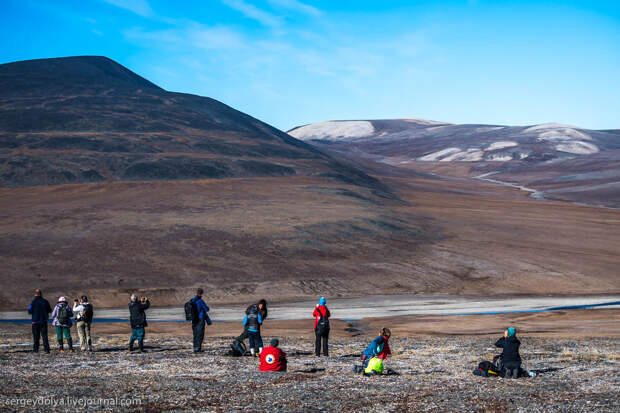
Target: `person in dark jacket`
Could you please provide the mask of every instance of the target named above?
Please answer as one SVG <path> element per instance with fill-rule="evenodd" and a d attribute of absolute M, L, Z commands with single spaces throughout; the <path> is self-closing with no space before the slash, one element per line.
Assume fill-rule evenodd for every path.
<path fill-rule="evenodd" d="M 144 345 L 145 329 L 148 325 L 146 318 L 145 310 L 150 307 L 150 302 L 147 297 L 142 297 L 139 301 L 136 294 L 132 294 L 130 303 L 129 304 L 130 320 L 132 331 L 131 337 L 129 343 L 129 350 L 133 352 L 135 340 L 138 340 L 139 350 L 142 354 L 144 351 Z"/>
<path fill-rule="evenodd" d="M 315 317 L 314 329 L 315 333 L 315 353 L 317 357 L 320 357 L 321 349 L 321 341 L 324 356 L 328 357 L 328 340 L 330 328 L 329 319 L 331 315 L 329 310 L 326 306 L 326 301 L 325 297 L 321 297 L 312 315 Z"/>
<path fill-rule="evenodd" d="M 258 305 L 253 305 L 250 309 L 249 313 L 244 316 L 243 324 L 247 329 L 250 347 L 250 351 L 252 356 L 260 355 L 263 349 L 263 343 L 262 338 L 260 332 L 260 328 L 263 321 L 260 312 Z"/>
<path fill-rule="evenodd" d="M 500 359 L 506 371 L 505 378 L 517 378 L 522 361 L 519 352 L 520 342 L 516 337 L 516 329 L 512 327 L 508 327 L 505 331 L 503 336 L 495 344 L 495 346 L 503 349 Z"/>
<path fill-rule="evenodd" d="M 52 323 L 56 329 L 57 338 L 60 352 L 64 352 L 63 341 L 63 334 L 66 339 L 70 352 L 74 352 L 70 329 L 72 325 L 72 318 L 74 314 L 65 297 L 61 296 L 54 308 L 51 316 L 53 320 Z"/>
<path fill-rule="evenodd" d="M 201 352 L 203 343 L 206 324 L 211 324 L 211 321 L 208 315 L 209 308 L 202 298 L 204 292 L 202 288 L 198 288 L 196 292 L 196 296 L 191 300 L 196 304 L 197 316 L 192 322 L 193 342 L 193 348 L 194 352 Z"/>
<path fill-rule="evenodd" d="M 46 353 L 50 353 L 50 348 L 48 338 L 48 331 L 47 326 L 49 315 L 52 311 L 51 307 L 48 301 L 42 297 L 42 293 L 40 289 L 36 289 L 34 293 L 34 298 L 28 308 L 28 313 L 32 315 L 31 319 L 32 321 L 33 347 L 33 352 L 38 352 L 41 337 L 43 341 L 44 350 Z"/>
<path fill-rule="evenodd" d="M 265 299 L 260 299 L 257 303 L 249 305 L 246 310 L 245 315 L 249 314 L 251 309 L 256 305 L 263 321 L 267 319 L 268 314 L 267 303 Z M 246 338 L 248 338 L 248 331 L 247 326 L 244 326 L 244 332 L 234 340 L 239 343 L 243 343 Z"/>

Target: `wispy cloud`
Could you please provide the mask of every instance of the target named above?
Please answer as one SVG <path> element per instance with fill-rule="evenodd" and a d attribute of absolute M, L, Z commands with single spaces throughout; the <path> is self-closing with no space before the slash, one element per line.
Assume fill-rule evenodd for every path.
<path fill-rule="evenodd" d="M 270 4 L 295 11 L 301 13 L 312 16 L 317 17 L 323 15 L 322 11 L 313 6 L 303 3 L 297 0 L 269 0 Z"/>
<path fill-rule="evenodd" d="M 144 17 L 149 17 L 155 15 L 150 5 L 147 0 L 102 0 L 105 2 L 114 6 L 128 10 L 134 13 Z"/>
<path fill-rule="evenodd" d="M 180 51 L 190 50 L 193 48 L 203 50 L 229 50 L 241 48 L 245 43 L 243 37 L 238 33 L 225 27 L 218 26 L 210 27 L 194 22 L 190 22 L 186 26 L 160 30 L 147 30 L 137 27 L 123 31 L 126 38 L 134 42 L 147 44 L 151 43 L 152 46 L 159 47 Z"/>
<path fill-rule="evenodd" d="M 282 19 L 278 16 L 258 8 L 257 7 L 242 0 L 222 0 L 223 3 L 229 7 L 240 12 L 246 17 L 257 21 L 263 25 L 269 27 L 276 29 L 280 28 L 282 25 Z"/>

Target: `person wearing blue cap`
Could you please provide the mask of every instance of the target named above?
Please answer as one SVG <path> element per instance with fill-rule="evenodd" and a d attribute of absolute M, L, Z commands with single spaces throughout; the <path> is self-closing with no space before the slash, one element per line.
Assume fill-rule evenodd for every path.
<path fill-rule="evenodd" d="M 325 297 L 321 297 L 313 313 L 315 320 L 314 327 L 316 339 L 315 344 L 315 353 L 318 358 L 321 352 L 321 343 L 323 350 L 323 355 L 327 357 L 328 355 L 328 340 L 330 328 L 329 319 L 331 315 L 326 305 L 326 301 Z"/>
<path fill-rule="evenodd" d="M 500 359 L 506 372 L 505 375 L 506 378 L 512 378 L 516 379 L 518 377 L 521 364 L 521 358 L 519 352 L 520 342 L 516 336 L 516 329 L 513 327 L 509 327 L 504 331 L 504 336 L 495 343 L 495 346 L 503 349 Z"/>

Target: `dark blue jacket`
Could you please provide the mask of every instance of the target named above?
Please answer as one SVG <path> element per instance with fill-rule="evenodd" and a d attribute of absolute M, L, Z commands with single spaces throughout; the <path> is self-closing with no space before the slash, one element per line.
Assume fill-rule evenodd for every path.
<path fill-rule="evenodd" d="M 199 320 L 206 320 L 209 318 L 207 313 L 211 310 L 209 308 L 206 304 L 202 298 L 196 295 L 193 299 L 196 305 L 198 312 L 198 316 Z"/>
<path fill-rule="evenodd" d="M 517 362 L 521 362 L 521 358 L 519 353 L 520 341 L 514 336 L 506 338 L 502 336 L 495 344 L 496 347 L 503 348 L 502 357 L 504 363 Z"/>
<path fill-rule="evenodd" d="M 36 296 L 31 303 L 28 308 L 28 313 L 32 315 L 32 322 L 37 324 L 41 323 L 48 322 L 49 315 L 52 311 L 51 307 L 48 301 L 40 296 Z"/>

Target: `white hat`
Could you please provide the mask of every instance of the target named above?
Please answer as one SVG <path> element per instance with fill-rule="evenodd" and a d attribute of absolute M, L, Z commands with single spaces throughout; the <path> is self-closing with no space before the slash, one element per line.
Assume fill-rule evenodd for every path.
<path fill-rule="evenodd" d="M 61 302 L 66 302 L 66 298 L 63 296 L 61 296 L 58 301 Z"/>

